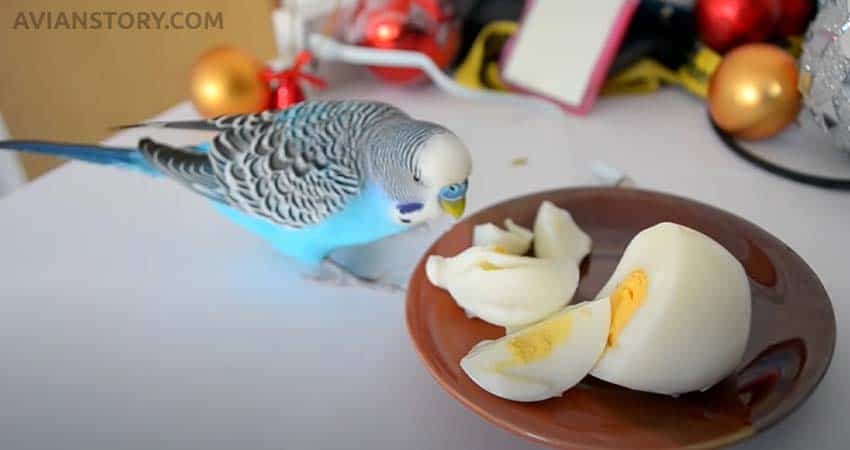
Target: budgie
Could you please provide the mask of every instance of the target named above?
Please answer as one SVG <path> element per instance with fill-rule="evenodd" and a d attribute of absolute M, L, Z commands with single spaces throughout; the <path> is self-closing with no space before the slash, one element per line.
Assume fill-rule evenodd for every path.
<path fill-rule="evenodd" d="M 168 177 L 210 200 L 225 216 L 267 240 L 276 250 L 296 260 L 308 276 L 345 283 L 374 281 L 360 278 L 328 259 L 328 254 L 337 248 L 368 243 L 403 231 L 445 213 L 457 218 L 463 214 L 472 162 L 469 151 L 455 134 L 438 124 L 416 120 L 392 105 L 368 101 L 307 101 L 283 110 L 224 116 L 206 120 L 144 123 L 128 127 L 149 126 L 217 131 L 212 140 L 186 149 L 143 138 L 135 149 L 35 141 L 0 141 L 0 148 L 52 155 L 136 170 L 150 175 Z"/>

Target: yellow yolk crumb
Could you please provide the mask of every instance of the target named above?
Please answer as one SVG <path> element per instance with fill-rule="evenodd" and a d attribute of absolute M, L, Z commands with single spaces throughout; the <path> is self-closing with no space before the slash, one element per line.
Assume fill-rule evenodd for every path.
<path fill-rule="evenodd" d="M 532 326 L 516 337 L 511 339 L 507 342 L 507 349 L 513 357 L 512 365 L 524 365 L 547 357 L 559 343 L 565 340 L 571 330 L 571 317 L 566 314 L 557 317 Z"/>
<path fill-rule="evenodd" d="M 502 268 L 493 264 L 488 261 L 483 261 L 478 265 L 482 270 L 489 271 L 500 270 Z M 493 246 L 492 249 L 493 252 L 503 254 L 508 254 L 507 250 L 503 247 L 499 246 Z"/>
<path fill-rule="evenodd" d="M 488 261 L 482 261 L 479 265 L 480 268 L 485 271 L 492 271 L 499 270 L 502 268 L 493 264 Z"/>
<path fill-rule="evenodd" d="M 645 299 L 648 285 L 648 280 L 646 272 L 642 268 L 631 272 L 616 288 L 610 297 L 612 312 L 612 317 L 610 330 L 608 338 L 608 346 L 613 347 L 616 343 L 619 334 L 629 321 L 638 308 L 642 305 Z"/>

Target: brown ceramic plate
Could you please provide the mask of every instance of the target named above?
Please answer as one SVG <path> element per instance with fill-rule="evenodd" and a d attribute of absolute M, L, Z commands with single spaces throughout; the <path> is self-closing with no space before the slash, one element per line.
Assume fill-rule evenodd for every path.
<path fill-rule="evenodd" d="M 658 193 L 617 188 L 585 188 L 553 191 L 502 202 L 457 224 L 432 246 L 415 270 L 409 285 L 406 314 L 410 335 L 428 370 L 450 394 L 485 419 L 531 440 L 558 448 L 585 449 L 659 449 L 720 447 L 747 438 L 782 419 L 806 399 L 824 375 L 832 357 L 836 337 L 834 315 L 829 298 L 817 276 L 793 250 L 757 226 L 724 211 L 686 199 Z M 686 394 L 677 398 L 632 391 L 589 377 L 560 397 L 537 403 L 519 403 L 498 398 L 477 387 L 462 371 L 458 362 L 476 342 L 503 336 L 503 330 L 476 319 L 468 319 L 445 291 L 432 286 L 425 276 L 424 264 L 428 254 L 451 256 L 470 246 L 473 225 L 489 222 L 501 224 L 506 217 L 530 227 L 540 203 L 546 199 L 570 211 L 576 221 L 593 239 L 593 252 L 581 265 L 582 278 L 575 299 L 591 299 L 608 279 L 628 242 L 638 231 L 662 221 L 671 221 L 697 229 L 721 243 L 744 265 L 752 288 L 752 329 L 744 361 L 731 377 L 706 392 Z"/>

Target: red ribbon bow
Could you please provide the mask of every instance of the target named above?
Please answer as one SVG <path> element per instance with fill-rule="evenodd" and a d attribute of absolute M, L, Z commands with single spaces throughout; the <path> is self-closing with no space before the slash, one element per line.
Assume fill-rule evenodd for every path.
<path fill-rule="evenodd" d="M 293 105 L 305 100 L 305 96 L 299 82 L 303 81 L 319 89 L 325 88 L 327 85 L 323 79 L 302 71 L 302 67 L 308 64 L 312 61 L 312 55 L 307 51 L 302 51 L 296 57 L 292 67 L 276 72 L 269 68 L 264 69 L 261 75 L 263 79 L 271 88 L 275 89 L 275 93 L 270 99 L 270 103 L 268 109 L 282 109 Z"/>

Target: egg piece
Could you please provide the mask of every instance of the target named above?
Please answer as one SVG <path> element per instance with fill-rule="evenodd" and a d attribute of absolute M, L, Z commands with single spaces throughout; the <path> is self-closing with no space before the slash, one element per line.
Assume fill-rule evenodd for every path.
<path fill-rule="evenodd" d="M 499 249 L 489 249 L 485 247 L 471 247 L 453 257 L 445 257 L 438 255 L 431 255 L 426 262 L 426 275 L 429 281 L 436 286 L 443 289 L 447 289 L 447 280 L 456 276 L 466 270 L 471 266 L 476 264 L 484 258 L 483 253 L 489 251 L 493 252 Z"/>
<path fill-rule="evenodd" d="M 592 242 L 590 237 L 577 225 L 568 211 L 559 207 L 548 201 L 544 201 L 538 209 L 533 229 L 535 255 L 540 258 L 557 258 L 567 256 L 572 257 L 578 264 L 590 251 Z"/>
<path fill-rule="evenodd" d="M 506 399 L 525 402 L 542 400 L 560 395 L 583 379 L 597 360 L 605 347 L 610 323 L 610 303 L 608 297 L 598 300 L 569 306 L 540 322 L 496 340 L 483 341 L 474 347 L 460 362 L 461 368 L 478 386 L 495 395 Z"/>
<path fill-rule="evenodd" d="M 637 234 L 628 245 L 612 276 L 597 297 L 610 297 L 612 321 L 605 351 L 591 374 L 596 377 L 631 389 L 673 395 L 709 388 L 733 372 L 741 360 L 749 337 L 751 308 L 749 283 L 743 267 L 723 246 L 698 231 L 673 223 L 660 223 Z"/>
<path fill-rule="evenodd" d="M 532 231 L 516 224 L 510 219 L 505 219 L 505 229 L 502 229 L 492 223 L 488 223 L 475 226 L 473 230 L 473 246 L 492 246 L 503 250 L 507 253 L 518 255 L 522 255 L 528 252 L 531 246 L 533 235 Z"/>
<path fill-rule="evenodd" d="M 494 325 L 512 327 L 526 325 L 538 321 L 559 310 L 570 301 L 578 285 L 579 274 L 577 265 L 569 258 L 554 260 L 540 259 L 507 254 L 490 248 L 472 247 L 454 257 L 431 256 L 426 263 L 426 275 L 433 284 L 448 290 L 459 306 L 465 310 L 469 316 L 479 318 Z"/>

